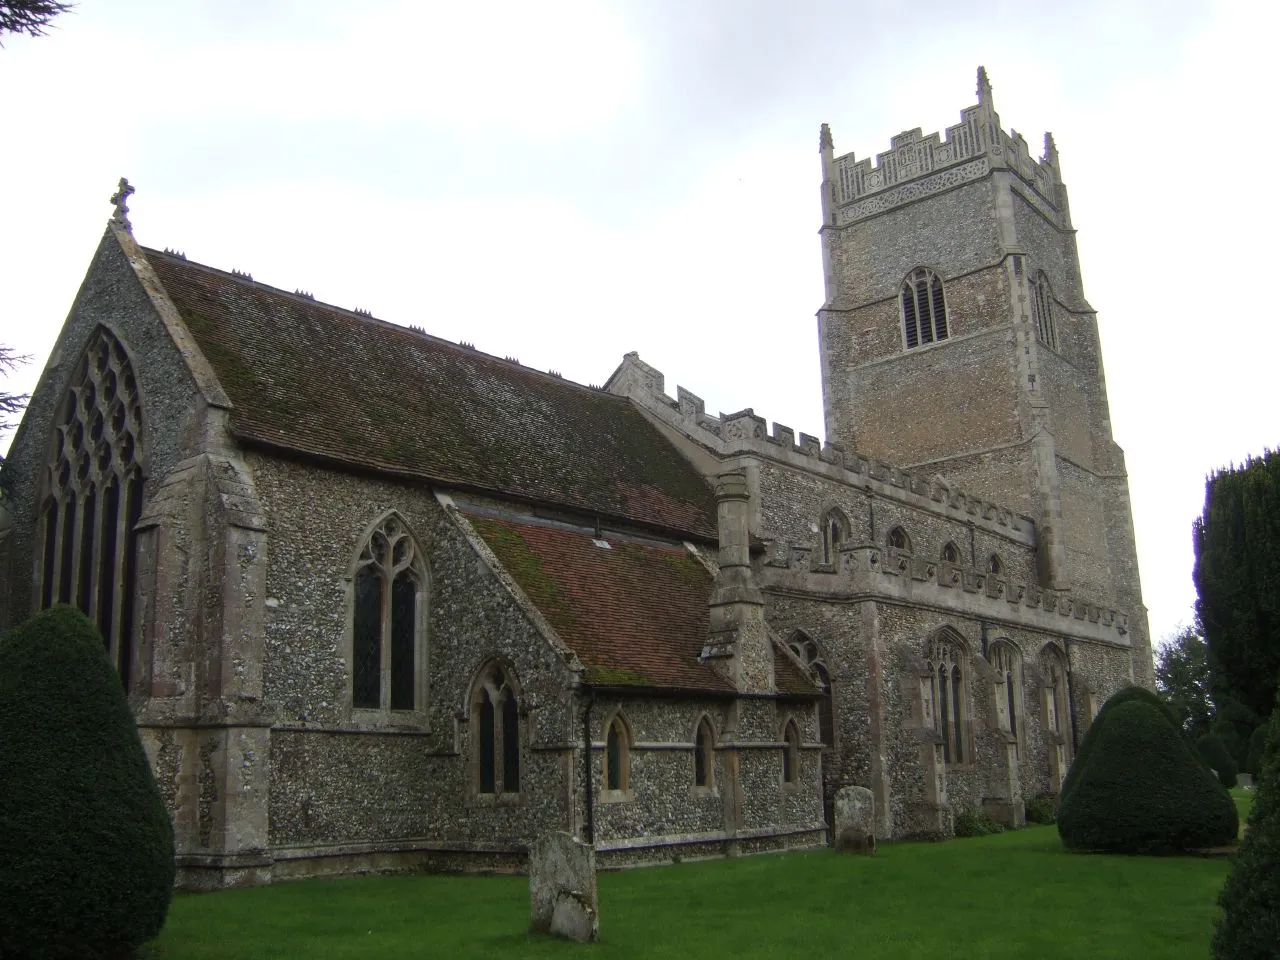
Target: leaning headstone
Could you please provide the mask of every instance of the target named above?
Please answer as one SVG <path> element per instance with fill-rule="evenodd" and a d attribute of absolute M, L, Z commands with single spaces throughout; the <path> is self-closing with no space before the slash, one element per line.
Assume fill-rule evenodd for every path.
<path fill-rule="evenodd" d="M 835 793 L 833 808 L 833 832 L 838 850 L 873 854 L 875 846 L 874 828 L 875 818 L 874 797 L 870 789 L 859 786 L 845 786 Z"/>
<path fill-rule="evenodd" d="M 529 853 L 529 880 L 532 930 L 551 934 L 580 942 L 597 941 L 599 934 L 598 903 L 594 846 L 578 841 L 565 832 L 553 832 L 532 844 Z"/>

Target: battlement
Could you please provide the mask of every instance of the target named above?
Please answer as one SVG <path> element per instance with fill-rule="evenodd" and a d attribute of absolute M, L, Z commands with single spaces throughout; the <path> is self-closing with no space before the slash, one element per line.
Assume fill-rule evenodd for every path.
<path fill-rule="evenodd" d="M 836 564 L 817 564 L 813 544 L 766 541 L 762 585 L 836 595 L 879 594 L 956 609 L 964 614 L 1002 620 L 1015 619 L 1032 628 L 1073 635 L 1112 644 L 1129 645 L 1129 615 L 1072 593 L 1047 589 L 1036 583 L 1021 583 L 977 569 L 925 558 L 874 544 L 849 544 L 839 549 Z"/>
<path fill-rule="evenodd" d="M 706 413 L 704 400 L 680 385 L 675 399 L 665 393 L 665 376 L 631 351 L 605 385 L 607 391 L 632 398 L 639 406 L 698 444 L 725 458 L 745 454 L 754 454 L 917 506 L 938 511 L 1030 544 L 1034 543 L 1034 521 L 994 503 L 968 494 L 940 476 L 922 477 L 831 442 L 823 443 L 816 437 L 776 422 L 767 430 L 767 421 L 751 408 L 715 417 Z"/>
<path fill-rule="evenodd" d="M 945 140 L 936 132 L 924 136 L 920 127 L 905 131 L 891 138 L 890 149 L 876 155 L 874 165 L 869 158 L 857 159 L 853 152 L 833 158 L 833 143 L 829 127 L 823 124 L 820 141 L 826 178 L 834 182 L 835 205 L 842 206 L 939 172 L 934 182 L 940 190 L 983 175 L 993 167 L 1013 168 L 1046 202 L 1056 206 L 1056 186 L 1061 183 L 1057 152 L 1050 133 L 1045 135 L 1045 154 L 1038 160 L 1032 157 L 1026 141 L 1016 130 L 1004 131 L 993 105 L 990 85 L 983 67 L 978 70 L 978 103 L 961 111 L 961 122 L 945 129 Z M 920 194 L 918 190 L 903 196 L 904 201 Z"/>

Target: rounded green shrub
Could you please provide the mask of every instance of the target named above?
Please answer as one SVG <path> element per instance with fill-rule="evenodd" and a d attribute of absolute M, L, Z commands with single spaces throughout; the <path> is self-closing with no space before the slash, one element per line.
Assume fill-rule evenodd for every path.
<path fill-rule="evenodd" d="M 1059 802 L 1057 821 L 1059 834 L 1068 849 L 1143 854 L 1161 854 L 1226 845 L 1236 839 L 1239 819 L 1229 794 L 1196 757 L 1185 736 L 1168 722 L 1167 717 L 1152 704 L 1133 699 L 1106 708 L 1094 721 L 1094 741 L 1086 763 L 1076 776 L 1072 792 Z"/>
<path fill-rule="evenodd" d="M 1250 738 L 1246 762 L 1245 771 L 1256 779 L 1261 776 L 1264 751 L 1268 740 L 1269 726 L 1265 724 L 1255 729 Z"/>
<path fill-rule="evenodd" d="M 1076 751 L 1076 755 L 1060 789 L 1057 804 L 1061 806 L 1073 789 L 1078 775 L 1087 765 L 1093 746 L 1100 719 L 1108 710 L 1125 703 L 1134 702 L 1144 702 L 1156 708 L 1167 721 L 1186 741 L 1190 749 L 1190 740 L 1180 726 L 1176 716 L 1166 702 L 1156 694 L 1145 688 L 1137 686 L 1128 686 L 1115 693 L 1104 703 L 1097 716 L 1084 735 Z M 1199 753 L 1194 754 L 1199 761 Z"/>
<path fill-rule="evenodd" d="M 1272 960 L 1280 955 L 1280 711 L 1280 706 L 1272 712 L 1267 735 L 1252 809 L 1240 848 L 1219 898 L 1222 911 L 1212 944 L 1212 956 L 1221 960 Z"/>
<path fill-rule="evenodd" d="M 1055 797 L 1050 794 L 1042 794 L 1024 802 L 1024 813 L 1026 823 L 1045 825 L 1055 823 Z"/>
<path fill-rule="evenodd" d="M 1236 762 L 1219 737 L 1212 734 L 1203 734 L 1196 742 L 1197 751 L 1202 759 L 1216 774 L 1220 783 L 1225 787 L 1230 788 L 1236 786 L 1238 773 Z"/>
<path fill-rule="evenodd" d="M 959 837 L 966 837 L 983 836 L 1003 832 L 1006 827 L 996 821 L 986 810 L 980 809 L 964 811 L 956 815 L 954 819 L 954 836 Z"/>
<path fill-rule="evenodd" d="M 132 956 L 138 946 L 159 933 L 167 915 L 175 873 L 172 825 L 144 752 L 119 679 L 95 626 L 72 607 L 55 605 L 0 639 L 0 844 L 0 957 L 30 960 L 104 960 Z"/>

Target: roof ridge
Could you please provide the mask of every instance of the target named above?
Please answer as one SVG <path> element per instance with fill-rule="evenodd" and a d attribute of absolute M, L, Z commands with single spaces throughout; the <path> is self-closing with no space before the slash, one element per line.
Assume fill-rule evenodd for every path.
<path fill-rule="evenodd" d="M 328 302 L 305 292 L 301 288 L 291 291 L 255 279 L 251 273 L 236 269 L 228 270 L 188 258 L 185 254 L 168 248 L 161 250 L 140 245 L 145 255 L 163 258 L 185 268 L 196 268 L 220 275 L 237 284 L 255 287 L 307 306 L 325 308 L 357 322 L 376 325 L 406 335 L 416 336 L 450 349 L 479 356 L 495 363 L 531 373 L 551 381 L 624 402 L 629 401 L 596 385 L 583 384 L 556 371 L 545 371 L 520 363 L 515 357 L 494 355 L 467 341 L 455 342 L 428 332 L 422 327 L 415 324 L 402 324 L 376 317 L 368 310 L 358 307 L 350 308 Z"/>

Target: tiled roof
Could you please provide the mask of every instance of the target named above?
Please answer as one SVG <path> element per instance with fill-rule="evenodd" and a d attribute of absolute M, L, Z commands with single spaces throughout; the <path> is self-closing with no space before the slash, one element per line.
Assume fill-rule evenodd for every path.
<path fill-rule="evenodd" d="M 705 567 L 684 548 L 610 538 L 608 548 L 597 546 L 589 532 L 469 513 L 468 520 L 562 639 L 584 662 L 587 682 L 602 686 L 676 690 L 724 694 L 733 692 L 732 685 L 699 659 L 707 634 L 712 577 Z M 777 688 L 782 693 L 814 696 L 817 691 L 798 666 L 779 651 L 775 653 Z"/>
<path fill-rule="evenodd" d="M 715 502 L 705 478 L 627 400 L 450 343 L 149 249 L 144 254 L 233 402 L 231 425 L 237 437 L 337 462 L 639 522 L 704 538 L 715 538 Z"/>

